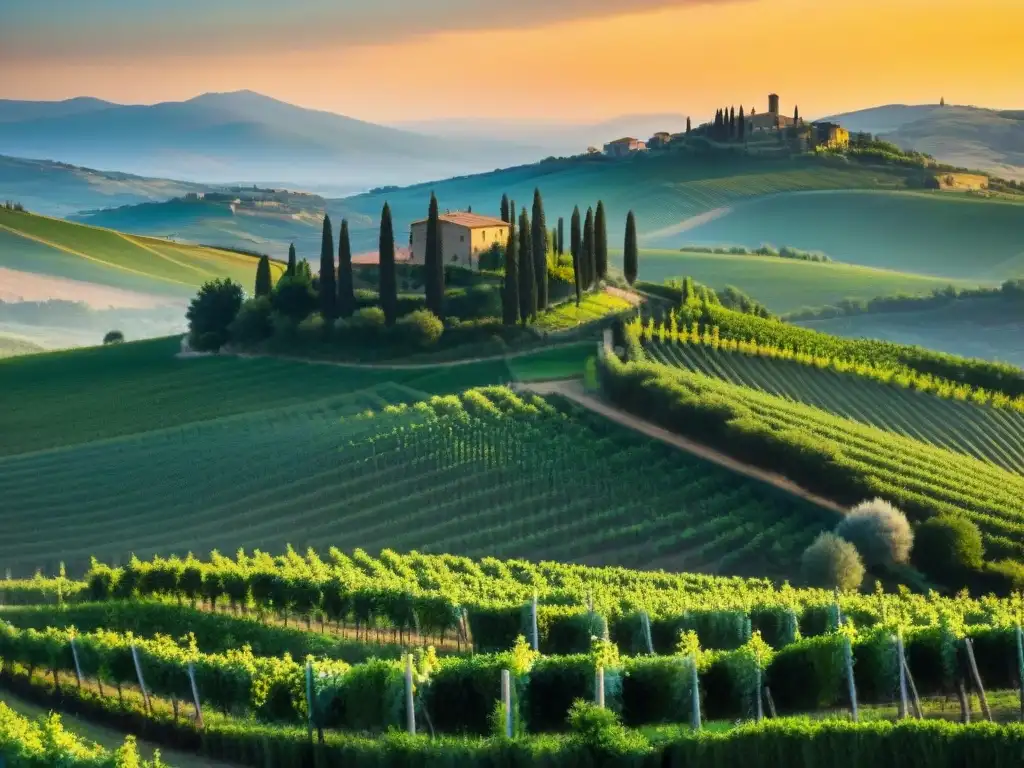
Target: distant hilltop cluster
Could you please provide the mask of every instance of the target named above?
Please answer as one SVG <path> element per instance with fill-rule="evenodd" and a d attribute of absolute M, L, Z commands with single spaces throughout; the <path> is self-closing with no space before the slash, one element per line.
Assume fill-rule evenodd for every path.
<path fill-rule="evenodd" d="M 780 96 L 773 93 L 768 95 L 768 110 L 759 114 L 754 107 L 747 114 L 741 104 L 738 114 L 734 107 L 717 110 L 714 120 L 692 128 L 688 117 L 685 131 L 680 133 L 658 132 L 645 141 L 634 137 L 623 137 L 606 143 L 601 150 L 591 146 L 586 152 L 591 155 L 602 154 L 608 157 L 623 157 L 640 152 L 667 150 L 686 145 L 692 138 L 701 137 L 719 143 L 763 144 L 773 138 L 779 143 L 795 142 L 802 151 L 810 151 L 820 147 L 835 150 L 844 149 L 851 144 L 851 133 L 837 123 L 823 121 L 806 123 L 800 118 L 798 106 L 794 108 L 792 116 L 780 113 Z"/>

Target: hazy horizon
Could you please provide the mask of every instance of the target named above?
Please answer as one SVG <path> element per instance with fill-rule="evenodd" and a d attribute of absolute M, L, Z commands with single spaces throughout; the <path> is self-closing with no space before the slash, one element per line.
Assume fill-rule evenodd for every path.
<path fill-rule="evenodd" d="M 182 101 L 203 93 L 251 90 L 300 106 L 385 124 L 442 119 L 508 119 L 592 122 L 632 114 L 681 113 L 703 119 L 723 103 L 763 109 L 768 92 L 779 92 L 786 112 L 798 104 L 803 115 L 821 116 L 892 103 L 953 103 L 1019 109 L 1014 30 L 1024 27 L 1024 6 L 1015 0 L 893 0 L 882 18 L 857 6 L 823 7 L 806 0 L 634 0 L 628 12 L 606 0 L 523 0 L 515 14 L 498 14 L 502 6 L 477 0 L 440 0 L 428 4 L 399 0 L 381 0 L 371 8 L 323 0 L 301 0 L 285 9 L 269 0 L 227 0 L 213 5 L 187 0 L 165 8 L 123 0 L 97 0 L 87 5 L 64 0 L 41 0 L 9 8 L 0 35 L 0 68 L 16 74 L 0 85 L 0 99 L 61 100 L 85 95 L 125 104 Z M 956 39 L 956 56 L 946 55 L 939 41 Z M 579 57 L 577 50 L 608 51 L 608 55 Z M 244 4 L 245 24 L 237 21 Z"/>

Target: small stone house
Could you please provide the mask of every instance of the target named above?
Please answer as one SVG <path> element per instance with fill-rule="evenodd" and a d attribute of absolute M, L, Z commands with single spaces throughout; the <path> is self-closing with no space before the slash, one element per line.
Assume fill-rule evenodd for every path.
<path fill-rule="evenodd" d="M 626 156 L 634 152 L 645 151 L 647 147 L 645 142 L 632 137 L 624 137 L 608 143 L 604 145 L 604 154 L 611 157 L 621 157 Z"/>
<path fill-rule="evenodd" d="M 479 269 L 479 256 L 495 244 L 506 245 L 509 233 L 509 224 L 500 219 L 468 212 L 451 212 L 439 215 L 442 261 L 447 266 L 451 265 L 475 270 Z M 411 223 L 411 255 L 410 262 L 414 264 L 425 264 L 427 219 Z"/>

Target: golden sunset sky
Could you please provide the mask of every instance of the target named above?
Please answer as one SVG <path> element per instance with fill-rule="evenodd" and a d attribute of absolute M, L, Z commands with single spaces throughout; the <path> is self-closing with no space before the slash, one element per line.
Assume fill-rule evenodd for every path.
<path fill-rule="evenodd" d="M 951 103 L 1024 109 L 1020 34 L 1024 27 L 1024 0 L 900 0 L 829 3 L 806 0 L 519 0 L 377 0 L 370 9 L 344 0 L 298 0 L 287 5 L 263 0 L 181 0 L 160 11 L 135 0 L 34 0 L 0 12 L 0 72 L 0 98 L 54 100 L 85 94 L 127 104 L 183 100 L 204 92 L 249 89 L 293 103 L 380 122 L 453 117 L 519 118 L 533 120 L 593 120 L 630 113 L 679 112 L 703 120 L 722 103 L 764 108 L 768 91 L 779 92 L 786 112 L 796 103 L 807 118 L 888 103 Z"/>

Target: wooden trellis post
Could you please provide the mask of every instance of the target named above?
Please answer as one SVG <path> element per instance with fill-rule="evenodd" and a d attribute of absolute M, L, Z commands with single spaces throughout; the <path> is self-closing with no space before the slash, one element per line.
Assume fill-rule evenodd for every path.
<path fill-rule="evenodd" d="M 415 736 L 416 730 L 414 696 L 413 669 L 413 658 L 411 653 L 406 655 L 405 682 L 406 717 L 407 732 Z"/>
<path fill-rule="evenodd" d="M 538 615 L 538 597 L 536 591 L 533 596 L 531 608 L 531 629 L 532 647 L 534 651 L 539 651 Z"/>
<path fill-rule="evenodd" d="M 906 675 L 906 667 L 904 663 L 903 644 L 901 633 L 898 633 L 896 639 L 897 658 L 900 700 L 899 701 L 899 718 L 904 720 L 908 715 L 908 697 Z"/>
<path fill-rule="evenodd" d="M 696 655 L 690 656 L 691 666 L 691 727 L 698 732 L 701 728 L 701 717 L 699 688 Z"/>
<path fill-rule="evenodd" d="M 965 638 L 964 642 L 967 653 L 969 668 L 974 686 L 978 694 L 980 701 L 983 713 L 987 720 L 991 722 L 993 718 L 987 700 L 978 669 L 973 649 L 973 644 L 970 638 Z"/>
<path fill-rule="evenodd" d="M 1020 716 L 1021 722 L 1024 722 L 1024 632 L 1019 624 L 1016 630 L 1016 636 L 1018 663 L 1019 683 L 1020 711 Z"/>
<path fill-rule="evenodd" d="M 70 645 L 72 653 L 75 670 L 78 690 L 80 690 L 82 686 L 82 675 L 79 657 L 74 635 L 70 639 Z"/>
<path fill-rule="evenodd" d="M 596 703 L 601 709 L 605 709 L 605 689 L 604 668 L 600 665 L 596 670 L 595 688 L 596 690 Z"/>
<path fill-rule="evenodd" d="M 135 644 L 131 643 L 131 651 L 135 667 L 140 688 L 143 695 L 145 706 L 147 711 L 152 715 L 152 708 L 148 692 L 146 688 L 140 662 Z"/>
<path fill-rule="evenodd" d="M 203 729 L 203 720 L 199 694 L 195 676 L 194 663 L 190 661 L 188 665 L 188 674 L 193 697 L 193 701 L 196 713 L 196 724 L 199 729 Z"/>
<path fill-rule="evenodd" d="M 308 717 L 308 736 L 311 743 L 313 739 L 314 717 L 314 707 L 312 679 L 312 663 L 307 660 L 305 671 L 306 696 Z"/>
<path fill-rule="evenodd" d="M 852 718 L 854 722 L 858 722 L 859 718 L 858 705 L 853 666 L 852 647 L 851 638 L 847 636 L 844 643 L 844 657 L 848 689 Z"/>
<path fill-rule="evenodd" d="M 641 612 L 641 621 L 643 634 L 647 649 L 647 653 L 650 655 L 654 655 L 650 618 L 646 610 Z"/>
<path fill-rule="evenodd" d="M 513 732 L 513 719 L 511 705 L 511 687 L 510 670 L 503 669 L 501 675 L 501 686 L 502 704 L 504 715 L 504 722 L 506 738 L 512 738 Z"/>

